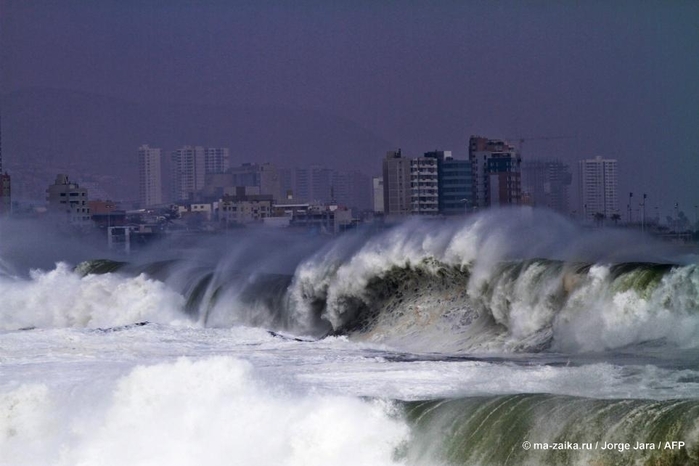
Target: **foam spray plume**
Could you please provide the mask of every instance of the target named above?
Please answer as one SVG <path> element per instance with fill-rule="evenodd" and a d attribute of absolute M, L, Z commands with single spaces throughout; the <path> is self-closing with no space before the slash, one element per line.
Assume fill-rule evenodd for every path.
<path fill-rule="evenodd" d="M 494 211 L 455 221 L 412 220 L 381 232 L 357 231 L 333 239 L 265 230 L 245 232 L 183 244 L 177 242 L 132 256 L 84 260 L 84 254 L 73 255 L 51 267 L 32 266 L 32 257 L 18 253 L 1 255 L 0 290 L 5 305 L 0 311 L 4 383 L 0 387 L 0 464 L 219 464 L 225 458 L 236 458 L 243 464 L 412 464 L 417 465 L 578 464 L 691 464 L 699 458 L 699 365 L 699 272 L 696 256 L 636 233 L 612 230 L 587 231 L 552 213 L 528 209 Z M 527 452 L 521 446 L 524 440 L 541 443 L 567 439 L 581 442 L 686 442 L 682 449 L 647 452 L 609 451 Z M 593 373 L 599 384 L 584 383 Z M 48 355 L 37 348 L 55 347 Z"/>
<path fill-rule="evenodd" d="M 311 337 L 346 334 L 365 341 L 385 343 L 408 350 L 454 352 L 559 350 L 576 352 L 616 348 L 659 340 L 683 347 L 695 347 L 699 330 L 697 293 L 698 273 L 692 257 L 681 255 L 645 237 L 623 232 L 585 232 L 551 213 L 523 209 L 499 211 L 461 222 L 412 221 L 379 234 L 356 233 L 328 242 L 293 244 L 287 239 L 279 248 L 277 237 L 240 238 L 226 245 L 226 254 L 207 263 L 199 250 L 194 260 L 124 264 L 96 262 L 81 265 L 82 272 L 117 271 L 135 274 L 143 272 L 162 280 L 188 298 L 184 309 L 195 319 L 208 326 L 252 325 Z"/>

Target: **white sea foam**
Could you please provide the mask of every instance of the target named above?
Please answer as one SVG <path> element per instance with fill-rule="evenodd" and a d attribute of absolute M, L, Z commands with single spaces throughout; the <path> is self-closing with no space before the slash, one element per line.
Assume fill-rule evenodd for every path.
<path fill-rule="evenodd" d="M 89 411 L 77 409 L 83 400 L 73 398 L 69 392 L 50 393 L 45 386 L 23 385 L 0 398 L 0 464 L 5 465 L 115 466 L 136 465 L 277 465 L 300 466 L 327 465 L 394 465 L 394 452 L 407 439 L 408 427 L 393 415 L 390 404 L 364 401 L 349 397 L 290 393 L 281 388 L 257 379 L 250 364 L 228 357 L 219 356 L 200 360 L 182 358 L 174 362 L 138 367 L 118 381 L 112 393 L 104 396 L 106 402 Z M 61 403 L 75 409 L 63 410 L 57 408 Z"/>
<path fill-rule="evenodd" d="M 332 243 L 296 267 L 289 311 L 301 328 L 312 325 L 310 304 L 314 297 L 328 298 L 325 317 L 336 325 L 344 320 L 344 296 L 366 299 L 366 283 L 391 269 L 423 262 L 425 271 L 439 262 L 473 271 L 466 288 L 483 320 L 463 329 L 466 306 L 439 307 L 456 295 L 446 281 L 408 304 L 414 307 L 395 320 L 386 312 L 371 344 L 358 342 L 351 337 L 333 337 L 318 341 L 297 341 L 255 329 L 220 329 L 172 325 L 183 320 L 184 301 L 175 282 L 111 274 L 80 277 L 63 264 L 48 272 L 33 272 L 28 279 L 0 275 L 0 339 L 0 466 L 252 464 L 259 465 L 379 465 L 401 463 L 394 455 L 413 435 L 389 402 L 361 401 L 360 397 L 412 400 L 521 393 L 547 393 L 591 398 L 696 399 L 698 383 L 695 350 L 681 352 L 675 361 L 645 358 L 617 360 L 618 354 L 573 356 L 569 367 L 563 356 L 547 353 L 522 359 L 431 360 L 439 352 L 482 350 L 504 351 L 535 346 L 552 332 L 554 350 L 572 352 L 595 351 L 660 339 L 685 347 L 696 347 L 699 333 L 699 268 L 690 265 L 676 268 L 649 288 L 623 287 L 612 279 L 611 260 L 576 273 L 576 283 L 563 303 L 548 299 L 560 290 L 566 272 L 536 261 L 517 273 L 503 276 L 504 261 L 541 257 L 571 260 L 567 225 L 532 227 L 528 211 L 518 211 L 509 227 L 502 212 L 448 224 L 413 221 L 370 239 L 349 236 Z M 240 313 L 230 324 L 270 322 L 241 300 L 233 303 L 241 283 L 233 283 L 218 295 L 218 311 Z M 226 283 L 241 260 L 254 270 L 253 249 L 245 246 L 213 267 L 216 286 Z M 144 320 L 162 323 L 107 332 L 90 330 L 96 327 L 113 327 Z M 390 347 L 430 352 L 424 359 L 392 351 Z M 192 261 L 199 278 L 209 270 Z M 191 278 L 186 267 L 180 270 L 184 284 Z M 24 327 L 39 327 L 36 331 L 12 331 Z"/>
<path fill-rule="evenodd" d="M 693 356 L 688 359 L 694 369 L 663 368 L 642 363 L 621 366 L 604 360 L 574 360 L 569 367 L 560 355 L 506 360 L 430 360 L 413 360 L 384 348 L 334 337 L 318 341 L 297 341 L 272 336 L 263 330 L 243 328 L 221 329 L 151 325 L 107 333 L 75 328 L 3 333 L 0 338 L 0 466 L 21 466 L 241 464 L 278 465 L 373 465 L 394 464 L 394 453 L 406 441 L 412 446 L 412 433 L 390 403 L 360 400 L 364 398 L 410 400 L 501 395 L 517 393 L 568 395 L 602 399 L 634 398 L 659 400 L 696 397 L 699 378 Z M 435 465 L 428 460 L 406 464 Z"/>
<path fill-rule="evenodd" d="M 211 326 L 252 325 L 320 336 L 349 322 L 358 303 L 379 312 L 366 285 L 395 269 L 419 266 L 427 273 L 443 265 L 469 271 L 468 281 L 446 289 L 408 296 L 396 316 L 383 315 L 369 339 L 375 342 L 385 342 L 413 351 L 501 351 L 540 350 L 552 342 L 557 350 L 578 352 L 614 348 L 662 338 L 681 346 L 696 346 L 699 334 L 699 280 L 696 266 L 686 265 L 668 273 L 654 290 L 615 288 L 609 273 L 611 262 L 600 261 L 587 272 L 566 273 L 547 263 L 530 262 L 520 274 L 504 274 L 502 265 L 540 257 L 564 261 L 612 257 L 641 260 L 636 246 L 615 247 L 628 237 L 616 232 L 585 234 L 559 216 L 527 209 L 498 210 L 455 222 L 428 222 L 416 219 L 377 235 L 350 235 L 333 240 L 297 265 L 286 297 L 281 286 L 274 300 L 245 294 L 257 273 L 272 270 L 272 259 L 263 253 L 262 265 L 256 266 L 257 242 L 243 243 L 206 266 L 192 258 L 172 265 L 166 284 L 141 276 L 130 278 L 113 274 L 77 276 L 64 263 L 47 272 L 34 271 L 28 280 L 0 275 L 3 306 L 0 310 L 0 331 L 32 327 L 111 327 L 144 320 L 170 324 L 184 319 L 184 298 L 172 290 L 188 294 L 197 289 L 199 318 Z M 572 274 L 575 285 L 561 299 L 563 283 Z M 451 299 L 454 293 L 468 290 L 469 297 L 460 303 Z M 307 252 L 306 248 L 286 258 L 284 268 Z M 265 295 L 266 289 L 259 287 L 254 294 Z M 461 323 L 473 322 L 469 329 Z"/>
<path fill-rule="evenodd" d="M 324 302 L 323 317 L 337 330 L 353 318 L 352 308 L 359 302 L 374 310 L 383 303 L 372 303 L 367 284 L 383 277 L 392 269 L 420 266 L 427 273 L 441 265 L 468 269 L 468 300 L 456 304 L 451 298 L 459 288 L 408 292 L 394 315 L 385 315 L 380 311 L 368 339 L 415 351 L 506 351 L 545 347 L 552 342 L 555 349 L 572 352 L 605 350 L 661 339 L 683 347 L 695 347 L 699 341 L 699 268 L 695 265 L 684 265 L 666 273 L 660 283 L 641 288 L 619 286 L 610 275 L 610 264 L 631 260 L 662 260 L 663 247 L 653 245 L 660 253 L 642 252 L 642 245 L 633 234 L 612 231 L 587 234 L 577 231 L 572 225 L 553 215 L 522 209 L 496 212 L 455 223 L 432 223 L 414 220 L 372 238 L 360 247 L 346 248 L 340 239 L 298 265 L 290 292 L 290 302 L 299 322 L 311 322 L 310 316 L 318 312 L 317 301 Z M 561 270 L 561 264 L 582 260 L 597 264 L 587 271 Z M 508 272 L 503 266 L 542 257 L 559 262 L 533 261 L 515 273 Z M 460 316 L 475 324 L 465 329 L 459 322 Z M 487 314 L 499 327 L 482 320 Z"/>
<path fill-rule="evenodd" d="M 574 292 L 554 322 L 555 348 L 564 351 L 597 351 L 662 339 L 682 347 L 697 347 L 699 343 L 699 266 L 687 266 L 678 268 L 664 275 L 657 286 L 646 289 L 635 289 L 617 290 L 609 278 L 609 266 L 596 266 L 591 268 L 585 283 Z"/>
<path fill-rule="evenodd" d="M 52 460 L 57 453 L 57 440 L 63 427 L 55 415 L 58 408 L 51 398 L 47 386 L 40 384 L 26 384 L 14 390 L 4 393 L 0 393 L 0 465 L 40 465 Z"/>
<path fill-rule="evenodd" d="M 0 277 L 0 295 L 2 299 L 0 310 L 0 330 L 11 330 L 26 328 L 79 327 L 110 327 L 145 321 L 172 323 L 186 320 L 182 312 L 184 301 L 180 295 L 168 289 L 161 283 L 143 275 L 131 278 L 111 274 L 80 276 L 72 271 L 66 263 L 59 263 L 53 271 L 32 271 L 30 279 Z"/>

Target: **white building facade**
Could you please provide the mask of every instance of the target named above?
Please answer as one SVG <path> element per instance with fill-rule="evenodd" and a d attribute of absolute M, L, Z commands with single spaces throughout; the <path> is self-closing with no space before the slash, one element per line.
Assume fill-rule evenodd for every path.
<path fill-rule="evenodd" d="M 372 177 L 373 199 L 373 209 L 375 213 L 384 213 L 384 182 L 383 177 Z"/>
<path fill-rule="evenodd" d="M 163 204 L 162 196 L 161 149 L 157 148 L 151 148 L 147 145 L 142 145 L 138 150 L 139 178 L 139 201 L 141 207 L 148 207 Z"/>
<path fill-rule="evenodd" d="M 91 220 L 90 209 L 87 203 L 88 199 L 88 193 L 86 188 L 82 188 L 76 183 L 71 182 L 66 174 L 58 174 L 54 183 L 50 185 L 46 191 L 47 195 L 47 208 L 49 213 L 55 215 L 71 225 L 84 226 L 91 225 Z"/>
<path fill-rule="evenodd" d="M 225 148 L 206 148 L 199 146 L 185 146 L 172 152 L 171 157 L 171 178 L 172 198 L 174 202 L 193 199 L 195 194 L 206 186 L 206 174 L 224 173 L 229 167 L 229 150 Z"/>
<path fill-rule="evenodd" d="M 607 219 L 619 213 L 617 186 L 617 159 L 605 159 L 598 156 L 593 159 L 587 159 L 579 161 L 579 182 L 578 187 L 579 193 L 580 211 L 586 220 L 594 220 L 597 214 L 602 214 Z"/>
<path fill-rule="evenodd" d="M 205 148 L 204 150 L 205 168 L 206 174 L 224 173 L 230 168 L 230 157 L 228 148 Z"/>
<path fill-rule="evenodd" d="M 410 160 L 410 183 L 411 215 L 428 215 L 435 216 L 439 214 L 439 198 L 438 159 L 433 157 L 420 157 Z"/>

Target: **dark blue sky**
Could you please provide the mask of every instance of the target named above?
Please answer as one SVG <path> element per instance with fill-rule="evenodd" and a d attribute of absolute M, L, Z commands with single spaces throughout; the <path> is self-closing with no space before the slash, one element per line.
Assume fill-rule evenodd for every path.
<path fill-rule="evenodd" d="M 464 156 L 470 134 L 498 137 L 532 136 L 539 137 L 573 136 L 567 140 L 525 142 L 524 156 L 559 156 L 569 162 L 598 155 L 619 159 L 621 191 L 648 192 L 652 202 L 667 212 L 678 201 L 690 215 L 699 198 L 699 1 L 482 2 L 352 1 L 283 2 L 261 1 L 64 1 L 0 0 L 3 93 L 31 86 L 45 86 L 90 91 L 134 100 L 269 105 L 309 109 L 348 118 L 403 148 L 410 156 L 439 147 Z"/>

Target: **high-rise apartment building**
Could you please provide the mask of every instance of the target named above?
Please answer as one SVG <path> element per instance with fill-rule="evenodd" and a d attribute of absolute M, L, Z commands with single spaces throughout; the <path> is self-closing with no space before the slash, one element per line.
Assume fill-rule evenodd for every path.
<path fill-rule="evenodd" d="M 617 159 L 605 159 L 598 156 L 593 159 L 579 160 L 579 183 L 578 187 L 579 193 L 580 211 L 583 215 L 585 220 L 593 220 L 598 213 L 609 219 L 613 214 L 619 214 L 617 188 Z"/>
<path fill-rule="evenodd" d="M 210 174 L 225 173 L 230 167 L 230 157 L 228 148 L 204 148 L 205 170 L 206 174 Z"/>
<path fill-rule="evenodd" d="M 383 177 L 372 177 L 373 199 L 373 211 L 376 213 L 384 213 L 384 182 Z"/>
<path fill-rule="evenodd" d="M 296 195 L 294 188 L 294 170 L 289 168 L 277 168 L 277 173 L 279 178 L 280 188 L 280 196 L 277 200 L 277 202 L 281 202 L 288 201 L 295 199 Z"/>
<path fill-rule="evenodd" d="M 11 179 L 9 174 L 0 172 L 0 216 L 11 213 Z"/>
<path fill-rule="evenodd" d="M 252 188 L 256 188 L 258 194 L 267 195 L 277 200 L 282 198 L 282 190 L 278 170 L 276 166 L 270 163 L 256 164 L 258 163 L 247 163 L 227 169 L 225 173 L 207 173 L 205 187 L 199 191 L 197 198 L 201 201 L 210 201 L 219 199 L 225 195 L 233 195 L 238 187 Z"/>
<path fill-rule="evenodd" d="M 410 160 L 410 188 L 411 210 L 411 215 L 426 215 L 435 216 L 439 214 L 439 192 L 438 167 L 439 161 L 437 157 L 426 156 L 415 158 Z"/>
<path fill-rule="evenodd" d="M 172 199 L 176 201 L 189 200 L 193 199 L 197 192 L 204 188 L 207 174 L 224 173 L 229 167 L 229 152 L 227 148 L 210 148 L 185 146 L 172 152 L 171 159 L 171 179 Z"/>
<path fill-rule="evenodd" d="M 388 217 L 392 217 L 410 215 L 411 211 L 411 192 L 410 180 L 411 168 L 410 159 L 402 157 L 401 149 L 395 151 L 388 151 L 383 161 L 384 206 L 384 214 Z"/>
<path fill-rule="evenodd" d="M 476 206 L 480 208 L 520 204 L 521 198 L 521 158 L 513 146 L 502 140 L 496 140 L 475 136 L 471 136 L 469 143 L 469 159 L 472 165 L 473 187 L 473 197 Z"/>
<path fill-rule="evenodd" d="M 256 187 L 260 188 L 260 193 L 264 195 L 271 195 L 275 200 L 280 199 L 282 195 L 282 191 L 279 173 L 276 165 L 269 163 L 264 163 L 260 164 L 254 163 L 244 163 L 242 165 L 230 168 L 227 172 L 231 175 L 231 186 L 250 187 Z"/>
<path fill-rule="evenodd" d="M 472 164 L 470 160 L 453 159 L 451 151 L 434 151 L 425 153 L 422 157 L 411 159 L 403 158 L 400 151 L 390 151 L 384 160 L 383 193 L 384 212 L 388 215 L 459 215 L 471 211 L 475 204 L 472 177 Z"/>
<path fill-rule="evenodd" d="M 271 163 L 263 163 L 259 165 L 259 186 L 261 195 L 271 195 L 274 200 L 279 200 L 286 196 L 282 191 L 281 180 L 277 167 Z"/>
<path fill-rule="evenodd" d="M 11 213 L 11 180 L 10 175 L 3 171 L 2 147 L 1 130 L 1 122 L 0 125 L 0 216 Z"/>
<path fill-rule="evenodd" d="M 294 193 L 296 198 L 300 201 L 309 202 L 326 203 L 335 202 L 335 196 L 333 184 L 334 170 L 316 165 L 313 165 L 308 167 L 296 168 L 294 174 Z"/>
<path fill-rule="evenodd" d="M 196 192 L 203 188 L 205 182 L 206 166 L 204 157 L 205 153 L 203 147 L 185 146 L 172 152 L 171 157 L 171 165 L 172 177 L 171 181 L 172 197 L 172 201 L 183 201 L 193 199 Z"/>
<path fill-rule="evenodd" d="M 262 171 L 260 165 L 256 163 L 244 163 L 241 165 L 233 167 L 227 172 L 232 175 L 231 182 L 232 186 L 250 187 L 253 186 L 260 187 L 261 183 L 261 173 Z"/>
<path fill-rule="evenodd" d="M 371 196 L 371 179 L 366 175 L 356 170 L 354 171 L 333 171 L 332 182 L 332 196 L 335 203 L 342 206 L 361 211 L 370 210 L 372 201 Z"/>
<path fill-rule="evenodd" d="M 287 200 L 287 193 L 292 193 L 295 202 L 303 202 L 323 204 L 336 204 L 361 210 L 371 209 L 371 182 L 369 177 L 358 171 L 339 171 L 317 165 L 313 165 L 306 167 L 298 167 L 293 170 L 277 169 L 278 186 L 282 195 L 278 199 L 283 201 Z"/>
<path fill-rule="evenodd" d="M 522 161 L 522 191 L 528 194 L 532 205 L 538 207 L 545 207 L 565 215 L 569 215 L 569 194 L 568 189 L 573 179 L 568 165 L 559 160 L 551 159 L 531 159 Z"/>
<path fill-rule="evenodd" d="M 471 212 L 474 206 L 472 177 L 471 172 L 471 162 L 468 160 L 454 159 L 451 155 L 450 151 L 425 153 L 426 157 L 432 154 L 439 159 L 439 212 L 443 215 L 460 215 L 467 212 Z"/>
<path fill-rule="evenodd" d="M 147 144 L 138 148 L 139 178 L 139 202 L 141 207 L 148 207 L 162 204 L 162 186 L 161 163 L 161 148 L 150 148 Z"/>
<path fill-rule="evenodd" d="M 2 130 L 1 119 L 0 121 L 0 174 L 4 173 L 3 171 L 3 167 L 2 148 Z"/>
<path fill-rule="evenodd" d="M 312 192 L 313 180 L 312 182 L 313 174 L 313 167 L 298 168 L 298 167 L 293 170 L 293 190 L 296 201 L 303 202 L 308 202 L 312 199 L 313 193 Z"/>

